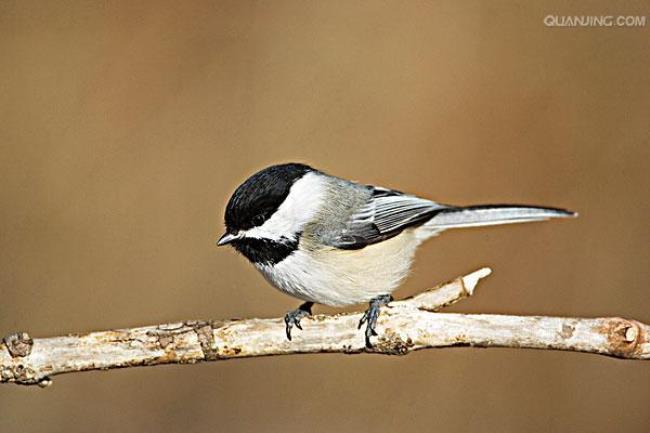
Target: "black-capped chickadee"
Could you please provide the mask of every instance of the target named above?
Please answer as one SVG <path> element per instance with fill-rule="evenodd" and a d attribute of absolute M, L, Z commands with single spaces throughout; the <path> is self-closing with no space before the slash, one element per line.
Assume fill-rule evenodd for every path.
<path fill-rule="evenodd" d="M 313 303 L 339 306 L 369 302 L 369 306 L 358 327 L 366 323 L 366 345 L 370 347 L 380 307 L 391 301 L 393 292 L 409 272 L 416 249 L 424 241 L 449 228 L 472 227 L 545 220 L 549 218 L 572 217 L 575 213 L 563 209 L 518 205 L 486 205 L 462 207 L 445 205 L 394 190 L 356 183 L 329 175 L 303 164 L 290 163 L 268 167 L 254 174 L 238 187 L 228 202 L 225 214 L 226 233 L 217 242 L 219 246 L 230 244 L 253 264 L 271 284 L 283 292 L 305 301 L 299 308 L 285 315 L 286 335 L 290 341 L 292 326 L 302 329 L 300 319 L 310 314 Z"/>

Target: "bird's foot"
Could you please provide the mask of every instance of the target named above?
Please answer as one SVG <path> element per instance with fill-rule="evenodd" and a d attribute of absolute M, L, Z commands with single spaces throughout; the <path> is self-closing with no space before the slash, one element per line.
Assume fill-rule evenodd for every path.
<path fill-rule="evenodd" d="M 358 328 L 359 330 L 366 322 L 365 337 L 365 343 L 367 348 L 373 348 L 370 339 L 373 336 L 377 336 L 375 329 L 380 312 L 380 307 L 393 301 L 393 297 L 390 295 L 380 295 L 370 300 L 368 309 L 366 310 L 359 323 Z"/>
<path fill-rule="evenodd" d="M 294 325 L 298 329 L 302 330 L 300 322 L 302 318 L 311 315 L 311 309 L 313 305 L 313 302 L 305 302 L 296 309 L 287 313 L 284 318 L 286 326 L 286 335 L 288 340 L 291 341 L 292 339 L 291 335 L 291 331 Z"/>

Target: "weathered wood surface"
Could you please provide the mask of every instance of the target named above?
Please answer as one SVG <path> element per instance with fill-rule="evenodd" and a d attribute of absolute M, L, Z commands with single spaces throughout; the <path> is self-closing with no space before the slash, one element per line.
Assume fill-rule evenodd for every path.
<path fill-rule="evenodd" d="M 650 326 L 636 321 L 619 318 L 582 318 L 436 313 L 440 308 L 472 295 L 480 279 L 490 274 L 490 269 L 484 268 L 408 299 L 393 302 L 383 309 L 377 325 L 378 337 L 373 340 L 373 349 L 365 348 L 363 332 L 356 329 L 362 313 L 314 316 L 302 320 L 303 331 L 294 331 L 293 341 L 287 341 L 283 318 L 215 321 L 193 321 L 46 338 L 32 338 L 24 332 L 7 335 L 0 346 L 0 382 L 45 386 L 51 383 L 50 377 L 60 374 L 85 371 L 176 363 L 183 364 L 245 357 L 313 353 L 368 353 L 402 355 L 414 350 L 460 346 L 527 348 L 584 352 L 633 359 L 650 359 Z"/>

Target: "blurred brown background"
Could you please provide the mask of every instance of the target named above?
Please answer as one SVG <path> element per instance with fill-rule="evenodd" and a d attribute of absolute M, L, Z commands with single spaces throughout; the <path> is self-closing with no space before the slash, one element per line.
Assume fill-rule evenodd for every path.
<path fill-rule="evenodd" d="M 0 334 L 20 329 L 41 336 L 198 318 L 275 317 L 299 303 L 269 287 L 242 257 L 213 245 L 222 228 L 223 208 L 232 190 L 252 172 L 274 162 L 303 161 L 336 175 L 397 188 L 449 203 L 523 202 L 568 207 L 581 213 L 578 220 L 450 232 L 426 244 L 419 253 L 414 273 L 397 295 L 402 297 L 485 264 L 496 270 L 474 298 L 456 305 L 453 311 L 586 316 L 618 315 L 650 322 L 648 287 L 648 184 L 650 97 L 650 24 L 643 28 L 549 28 L 542 25 L 545 15 L 648 15 L 649 2 L 425 2 L 1 2 L 0 7 L 0 173 Z M 47 389 L 0 386 L 0 431 L 5 432 L 362 432 L 525 432 L 647 432 L 650 428 L 650 369 L 648 364 L 573 353 L 467 348 L 424 351 L 404 357 L 322 355 L 281 357 L 61 376 Z"/>

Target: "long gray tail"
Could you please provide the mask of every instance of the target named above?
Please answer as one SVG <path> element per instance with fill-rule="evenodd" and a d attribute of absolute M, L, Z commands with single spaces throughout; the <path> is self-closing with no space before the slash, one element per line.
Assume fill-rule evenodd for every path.
<path fill-rule="evenodd" d="M 520 205 L 500 204 L 495 205 L 481 205 L 465 207 L 450 207 L 442 210 L 424 225 L 433 232 L 435 232 L 452 228 L 475 227 L 546 220 L 552 218 L 559 218 L 576 217 L 577 213 L 562 209 L 555 208 Z"/>

